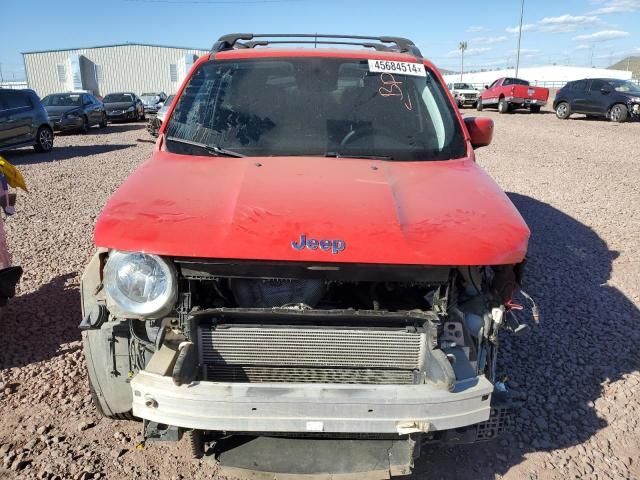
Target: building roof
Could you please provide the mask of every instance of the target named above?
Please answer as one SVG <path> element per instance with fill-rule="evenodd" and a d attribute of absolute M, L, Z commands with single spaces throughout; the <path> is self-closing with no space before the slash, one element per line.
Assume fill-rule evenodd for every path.
<path fill-rule="evenodd" d="M 104 45 L 100 45 L 84 47 L 41 50 L 30 51 L 20 52 L 24 55 L 27 54 L 31 54 L 55 52 L 59 52 L 81 50 L 93 49 L 102 48 L 123 47 L 130 46 L 144 46 L 151 47 L 164 48 L 194 50 L 209 51 L 209 48 L 200 48 L 194 47 L 174 46 L 164 45 L 130 42 L 132 43 L 121 43 Z"/>

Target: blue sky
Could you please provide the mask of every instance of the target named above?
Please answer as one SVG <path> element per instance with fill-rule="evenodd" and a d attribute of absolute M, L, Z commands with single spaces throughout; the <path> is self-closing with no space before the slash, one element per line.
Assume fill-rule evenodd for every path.
<path fill-rule="evenodd" d="M 24 77 L 21 51 L 80 47 L 116 43 L 135 42 L 208 48 L 219 35 L 231 32 L 308 32 L 406 36 L 417 43 L 424 54 L 442 68 L 459 69 L 460 56 L 457 47 L 460 41 L 468 41 L 468 49 L 465 55 L 465 68 L 498 68 L 514 64 L 520 9 L 520 0 L 462 0 L 447 2 L 428 0 L 117 0 L 104 1 L 78 0 L 2 0 L 2 16 L 0 23 L 0 66 L 5 80 Z M 561 64 L 606 66 L 628 55 L 640 55 L 640 0 L 525 0 L 524 26 L 520 65 Z"/>

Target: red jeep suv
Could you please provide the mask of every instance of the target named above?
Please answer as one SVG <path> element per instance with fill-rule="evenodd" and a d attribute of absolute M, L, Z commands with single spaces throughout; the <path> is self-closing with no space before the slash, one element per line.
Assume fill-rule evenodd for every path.
<path fill-rule="evenodd" d="M 82 278 L 83 336 L 90 382 L 97 408 L 111 418 L 143 418 L 147 440 L 189 438 L 195 455 L 212 452 L 231 473 L 247 470 L 296 474 L 407 474 L 424 441 L 472 442 L 494 438 L 508 423 L 518 399 L 497 374 L 498 331 L 519 328 L 509 311 L 521 279 L 530 230 L 508 198 L 475 161 L 474 150 L 491 142 L 492 120 L 461 117 L 437 70 L 408 39 L 389 37 L 233 34 L 224 36 L 192 68 L 167 113 L 151 158 L 127 179 L 106 204 L 94 230 L 97 251 Z M 313 48 L 284 47 L 293 42 Z"/>

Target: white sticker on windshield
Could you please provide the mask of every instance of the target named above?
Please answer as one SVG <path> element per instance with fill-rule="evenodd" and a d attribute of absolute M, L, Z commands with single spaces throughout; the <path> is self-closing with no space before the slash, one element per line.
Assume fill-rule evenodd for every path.
<path fill-rule="evenodd" d="M 385 60 L 368 60 L 369 71 L 380 73 L 390 73 L 426 77 L 426 71 L 424 65 L 420 63 L 418 63 Z"/>

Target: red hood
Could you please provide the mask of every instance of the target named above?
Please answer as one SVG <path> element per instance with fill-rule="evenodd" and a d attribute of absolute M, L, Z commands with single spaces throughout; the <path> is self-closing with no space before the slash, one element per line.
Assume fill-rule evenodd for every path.
<path fill-rule="evenodd" d="M 506 196 L 488 175 L 471 159 L 439 162 L 391 162 L 341 158 L 291 157 L 238 158 L 185 156 L 156 151 L 151 159 L 130 176 L 107 203 L 95 227 L 96 245 L 127 251 L 144 251 L 168 256 L 293 261 L 442 265 L 482 265 L 515 263 L 523 260 L 530 232 L 522 218 Z M 336 254 L 319 248 L 297 250 L 291 246 L 304 234 L 309 239 L 325 240 L 344 242 L 344 250 Z"/>

